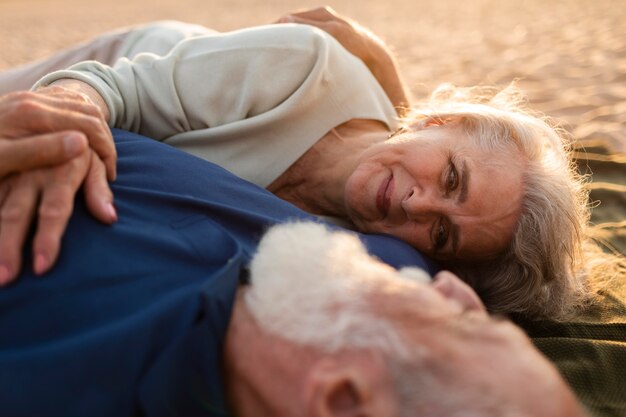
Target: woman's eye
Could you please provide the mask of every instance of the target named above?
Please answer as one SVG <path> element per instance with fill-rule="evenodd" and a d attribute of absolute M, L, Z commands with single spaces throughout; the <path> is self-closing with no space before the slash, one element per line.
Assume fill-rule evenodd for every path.
<path fill-rule="evenodd" d="M 448 232 L 443 222 L 440 222 L 438 226 L 436 227 L 438 227 L 435 238 L 435 248 L 436 250 L 440 249 L 444 247 L 448 239 Z"/>
<path fill-rule="evenodd" d="M 455 190 L 458 186 L 459 182 L 458 173 L 456 168 L 454 164 L 452 164 L 451 162 L 446 185 L 446 190 L 451 191 Z"/>

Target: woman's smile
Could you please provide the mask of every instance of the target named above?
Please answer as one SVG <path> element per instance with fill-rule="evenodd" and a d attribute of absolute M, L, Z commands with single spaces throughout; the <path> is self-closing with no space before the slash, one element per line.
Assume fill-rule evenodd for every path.
<path fill-rule="evenodd" d="M 416 248 L 437 258 L 488 259 L 502 251 L 510 240 L 521 206 L 522 184 L 522 162 L 516 153 L 490 153 L 479 148 L 462 129 L 455 125 L 447 126 L 434 126 L 414 132 L 407 132 L 368 149 L 348 179 L 345 189 L 345 202 L 348 215 L 358 229 L 369 232 L 391 234 L 408 242 Z"/>
<path fill-rule="evenodd" d="M 393 178 L 393 173 L 391 175 L 385 178 L 380 184 L 376 198 L 376 205 L 378 209 L 382 215 L 382 219 L 386 217 L 389 211 L 391 197 L 393 193 L 394 189 Z"/>

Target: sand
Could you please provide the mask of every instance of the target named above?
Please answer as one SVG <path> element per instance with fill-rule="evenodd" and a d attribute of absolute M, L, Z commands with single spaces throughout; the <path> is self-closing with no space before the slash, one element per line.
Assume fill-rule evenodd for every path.
<path fill-rule="evenodd" d="M 593 222 L 604 224 L 606 235 L 622 253 L 626 252 L 626 2 L 622 0 L 479 0 L 451 1 L 407 0 L 339 0 L 329 3 L 339 12 L 352 17 L 377 33 L 391 45 L 398 55 L 403 76 L 416 97 L 423 97 L 440 83 L 451 82 L 460 85 L 493 84 L 503 86 L 516 79 L 526 92 L 533 107 L 549 115 L 562 119 L 567 130 L 572 133 L 581 152 L 581 169 L 593 175 L 592 200 L 600 204 L 594 211 Z M 100 2 L 81 0 L 0 0 L 0 70 L 36 59 L 115 27 L 161 19 L 175 19 L 202 24 L 224 31 L 245 26 L 272 22 L 280 16 L 296 9 L 315 7 L 321 3 L 309 1 L 213 0 L 112 0 Z"/>

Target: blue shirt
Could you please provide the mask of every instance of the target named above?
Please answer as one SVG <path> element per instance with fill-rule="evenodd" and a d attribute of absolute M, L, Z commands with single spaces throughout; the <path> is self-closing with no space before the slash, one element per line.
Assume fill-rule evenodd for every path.
<path fill-rule="evenodd" d="M 235 177 L 217 166 L 158 142 L 122 131 L 114 131 L 118 153 L 118 180 L 112 185 L 119 221 L 111 226 L 100 224 L 89 215 L 80 195 L 62 243 L 62 250 L 55 268 L 44 277 L 36 277 L 31 271 L 30 244 L 25 247 L 24 271 L 14 285 L 0 290 L 0 416 L 91 416 L 228 416 L 220 372 L 220 357 L 241 269 L 253 255 L 258 239 L 271 224 L 292 219 L 312 220 L 316 219 L 260 188 Z M 372 253 L 394 266 L 413 265 L 434 267 L 406 244 L 389 236 L 361 236 Z"/>

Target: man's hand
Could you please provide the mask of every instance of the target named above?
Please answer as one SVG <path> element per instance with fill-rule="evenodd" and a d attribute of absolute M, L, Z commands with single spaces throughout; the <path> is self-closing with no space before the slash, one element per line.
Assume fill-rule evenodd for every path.
<path fill-rule="evenodd" d="M 88 208 L 95 217 L 104 223 L 113 223 L 118 218 L 112 203 L 113 199 L 107 180 L 115 177 L 116 152 L 112 136 L 100 109 L 91 102 L 88 96 L 60 87 L 51 87 L 32 92 L 17 92 L 0 97 L 0 286 L 14 280 L 20 270 L 22 249 L 27 232 L 32 222 L 37 218 L 37 230 L 33 244 L 34 271 L 39 274 L 48 270 L 58 257 L 60 241 L 72 211 L 76 191 L 83 183 Z"/>
<path fill-rule="evenodd" d="M 27 170 L 44 166 L 48 166 L 63 163 L 78 155 L 86 150 L 88 145 L 84 136 L 72 132 L 65 131 L 47 134 L 36 135 L 20 139 L 7 139 L 0 136 L 0 179 L 13 172 Z"/>
<path fill-rule="evenodd" d="M 312 25 L 330 34 L 351 53 L 363 61 L 385 91 L 393 105 L 398 109 L 399 113 L 410 105 L 409 94 L 401 79 L 393 54 L 381 39 L 364 27 L 352 20 L 339 14 L 329 7 L 323 7 L 289 14 L 280 18 L 276 23 L 296 23 Z"/>
<path fill-rule="evenodd" d="M 32 222 L 37 221 L 37 226 L 33 244 L 33 268 L 36 274 L 42 274 L 51 268 L 58 257 L 61 239 L 73 209 L 75 195 L 80 186 L 84 184 L 87 207 L 95 217 L 106 223 L 110 223 L 116 221 L 116 214 L 112 204 L 112 195 L 106 180 L 104 164 L 93 150 L 87 150 L 77 157 L 60 165 L 14 174 L 0 181 L 0 285 L 6 285 L 16 277 L 21 267 L 21 255 L 26 235 Z"/>
<path fill-rule="evenodd" d="M 30 161 L 23 165 L 16 161 L 10 164 L 8 168 L 2 168 L 5 172 L 28 169 L 37 166 L 59 162 L 58 155 L 63 146 L 57 142 L 57 152 L 47 156 L 44 149 L 32 152 L 34 147 L 23 149 L 29 145 L 12 143 L 8 146 L 10 140 L 28 138 L 46 134 L 55 134 L 46 138 L 50 141 L 52 137 L 61 138 L 68 138 L 70 152 L 74 156 L 81 152 L 82 144 L 72 149 L 72 143 L 82 141 L 75 136 L 84 136 L 91 146 L 105 163 L 108 179 L 114 181 L 116 174 L 116 152 L 114 142 L 103 113 L 99 106 L 93 104 L 89 96 L 63 87 L 51 86 L 33 92 L 25 91 L 16 92 L 0 97 L 0 153 L 0 165 L 7 163 L 12 153 L 17 152 L 22 158 Z M 48 147 L 54 148 L 53 144 L 48 141 Z M 18 151 L 8 149 L 18 147 Z"/>

